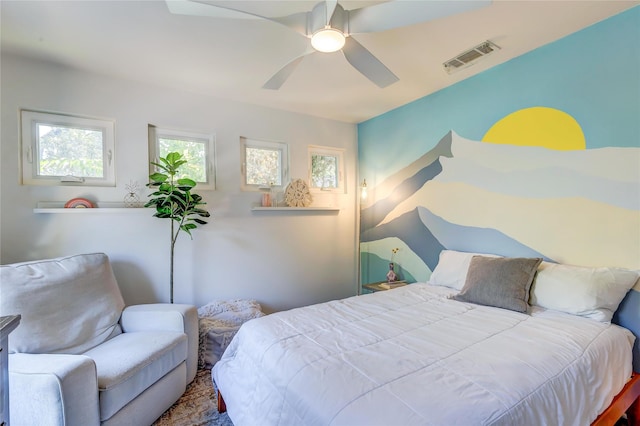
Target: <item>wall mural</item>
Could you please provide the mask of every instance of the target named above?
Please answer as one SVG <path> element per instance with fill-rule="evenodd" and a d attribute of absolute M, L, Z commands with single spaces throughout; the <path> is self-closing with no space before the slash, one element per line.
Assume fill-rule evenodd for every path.
<path fill-rule="evenodd" d="M 585 136 L 576 120 L 563 111 L 545 107 L 533 107 L 513 112 L 496 122 L 479 141 L 468 140 L 451 130 L 428 152 L 369 191 L 369 201 L 361 210 L 361 238 L 363 283 L 384 279 L 392 248 L 401 247 L 394 256 L 400 277 L 412 281 L 426 281 L 437 262 L 440 251 L 445 248 L 458 250 L 522 256 L 539 256 L 551 261 L 589 266 L 617 266 L 640 268 L 640 248 L 638 244 L 640 200 L 638 173 L 639 148 L 611 147 L 585 150 Z M 597 245 L 597 249 L 583 249 Z"/>

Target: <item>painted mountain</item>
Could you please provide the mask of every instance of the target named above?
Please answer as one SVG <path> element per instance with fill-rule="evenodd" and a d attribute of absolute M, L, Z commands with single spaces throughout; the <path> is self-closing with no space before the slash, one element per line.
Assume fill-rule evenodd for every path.
<path fill-rule="evenodd" d="M 516 256 L 539 256 L 551 261 L 588 266 L 616 266 L 640 269 L 640 148 L 608 148 L 561 151 L 541 147 L 498 144 L 468 140 L 451 131 L 429 152 L 369 191 L 369 204 L 363 205 L 361 220 L 362 282 L 372 282 L 384 277 L 393 247 L 400 248 L 394 259 L 400 269 L 401 278 L 425 282 L 436 264 L 441 250 L 448 249 Z"/>

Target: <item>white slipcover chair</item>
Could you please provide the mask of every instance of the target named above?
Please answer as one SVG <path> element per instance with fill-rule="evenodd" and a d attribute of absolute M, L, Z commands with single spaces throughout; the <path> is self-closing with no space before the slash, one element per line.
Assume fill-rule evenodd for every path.
<path fill-rule="evenodd" d="M 195 306 L 180 304 L 151 304 L 126 307 L 107 256 L 103 253 L 93 253 L 2 266 L 0 270 L 0 315 L 21 314 L 21 323 L 9 337 L 9 376 L 10 424 L 14 426 L 51 425 L 79 426 L 104 425 L 150 425 L 181 396 L 196 374 L 198 346 L 198 316 Z"/>

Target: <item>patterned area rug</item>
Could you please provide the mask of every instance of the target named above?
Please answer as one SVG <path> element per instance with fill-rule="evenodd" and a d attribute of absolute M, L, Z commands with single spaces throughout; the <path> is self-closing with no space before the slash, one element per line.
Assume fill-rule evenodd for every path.
<path fill-rule="evenodd" d="M 211 376 L 211 371 L 208 369 L 199 369 L 193 382 L 187 386 L 186 391 L 182 397 L 155 422 L 152 426 L 234 426 L 226 413 L 222 414 L 218 413 L 217 408 L 217 399 Z"/>

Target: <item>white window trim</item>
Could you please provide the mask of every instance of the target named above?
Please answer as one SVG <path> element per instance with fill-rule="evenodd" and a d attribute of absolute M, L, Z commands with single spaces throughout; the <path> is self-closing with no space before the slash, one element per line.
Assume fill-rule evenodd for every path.
<path fill-rule="evenodd" d="M 115 122 L 111 120 L 60 113 L 20 109 L 21 141 L 21 159 L 20 163 L 21 173 L 21 184 L 26 185 L 67 186 L 116 186 L 115 171 L 115 144 L 114 140 L 115 128 Z M 104 178 L 65 176 L 42 176 L 38 174 L 37 165 L 38 146 L 36 124 L 43 123 L 68 127 L 89 128 L 103 131 L 103 162 Z"/>
<path fill-rule="evenodd" d="M 289 148 L 288 144 L 283 142 L 267 141 L 244 137 L 240 137 L 241 159 L 241 189 L 244 191 L 260 191 L 265 189 L 266 185 L 247 184 L 246 180 L 246 147 L 261 149 L 279 150 L 281 153 L 281 185 L 273 185 L 272 188 L 276 190 L 282 190 L 287 186 L 290 180 L 289 173 Z"/>
<path fill-rule="evenodd" d="M 197 182 L 196 190 L 216 190 L 216 173 L 215 136 L 212 134 L 200 133 L 189 131 L 178 130 L 155 126 L 150 124 L 148 127 L 149 139 L 149 158 L 154 162 L 159 162 L 159 151 L 158 138 L 163 137 L 201 141 L 206 141 L 205 145 L 206 167 L 207 182 Z M 149 163 L 149 175 L 155 172 L 155 166 Z"/>
<path fill-rule="evenodd" d="M 323 146 L 309 145 L 308 148 L 308 177 L 310 192 L 323 193 L 346 193 L 345 176 L 344 149 Z M 327 156 L 332 156 L 337 158 L 337 175 L 338 183 L 337 188 L 322 188 L 313 186 L 312 173 L 312 158 L 314 154 L 317 154 Z"/>

